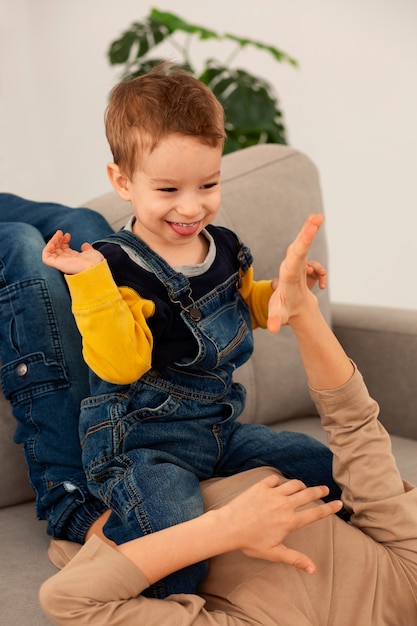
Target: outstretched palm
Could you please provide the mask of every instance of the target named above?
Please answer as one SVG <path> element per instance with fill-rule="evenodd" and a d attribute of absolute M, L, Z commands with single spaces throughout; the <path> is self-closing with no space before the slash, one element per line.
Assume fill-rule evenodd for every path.
<path fill-rule="evenodd" d="M 42 255 L 42 259 L 45 264 L 61 271 L 67 274 L 76 274 L 92 267 L 100 262 L 103 258 L 102 254 L 88 243 L 84 243 L 81 247 L 81 252 L 71 249 L 70 244 L 71 237 L 69 233 L 64 233 L 58 230 L 53 237 L 49 240 L 44 249 Z"/>
<path fill-rule="evenodd" d="M 321 214 L 313 214 L 308 217 L 293 243 L 288 247 L 286 255 L 280 267 L 278 285 L 270 299 L 269 306 L 269 314 L 267 326 L 270 331 L 275 333 L 279 331 L 282 325 L 289 323 L 301 313 L 309 299 L 315 298 L 309 288 L 314 280 L 308 273 L 308 268 L 313 266 L 307 262 L 307 256 L 312 243 L 324 219 Z"/>

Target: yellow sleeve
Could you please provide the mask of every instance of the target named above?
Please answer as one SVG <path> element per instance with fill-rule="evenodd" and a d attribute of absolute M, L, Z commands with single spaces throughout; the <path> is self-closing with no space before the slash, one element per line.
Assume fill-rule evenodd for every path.
<path fill-rule="evenodd" d="M 254 329 L 258 327 L 266 328 L 266 324 L 268 315 L 268 306 L 269 300 L 273 292 L 271 280 L 266 280 L 254 281 L 253 276 L 253 269 L 251 266 L 243 277 L 242 285 L 240 291 L 242 296 L 248 304 L 250 310 L 252 325 Z"/>
<path fill-rule="evenodd" d="M 73 313 L 83 340 L 83 356 L 90 368 L 102 379 L 114 384 L 130 384 L 142 376 L 151 366 L 153 338 L 146 320 L 154 314 L 155 306 L 153 302 L 142 298 L 132 289 L 125 287 L 117 288 L 106 260 L 83 272 L 65 277 L 71 294 Z"/>

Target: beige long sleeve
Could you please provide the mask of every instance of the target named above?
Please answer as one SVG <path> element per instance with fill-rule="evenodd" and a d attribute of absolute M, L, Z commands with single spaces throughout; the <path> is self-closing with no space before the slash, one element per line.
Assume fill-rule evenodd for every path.
<path fill-rule="evenodd" d="M 53 623 L 60 624 L 110 626 L 161 626 L 165 624 L 172 626 L 247 626 L 247 619 L 221 612 L 209 612 L 204 608 L 205 602 L 203 598 L 196 595 L 184 595 L 172 596 L 165 600 L 149 599 L 139 594 L 148 587 L 145 577 L 131 562 L 96 536 L 93 536 L 63 570 L 45 582 L 40 591 L 40 599 L 44 610 Z"/>

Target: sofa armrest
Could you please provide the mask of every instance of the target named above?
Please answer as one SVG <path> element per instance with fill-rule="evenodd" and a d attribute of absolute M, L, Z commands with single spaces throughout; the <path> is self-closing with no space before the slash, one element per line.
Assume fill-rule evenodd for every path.
<path fill-rule="evenodd" d="M 417 311 L 362 305 L 332 304 L 332 323 L 334 332 L 350 357 L 355 361 L 363 375 L 371 395 L 380 405 L 380 420 L 391 434 L 417 439 Z"/>

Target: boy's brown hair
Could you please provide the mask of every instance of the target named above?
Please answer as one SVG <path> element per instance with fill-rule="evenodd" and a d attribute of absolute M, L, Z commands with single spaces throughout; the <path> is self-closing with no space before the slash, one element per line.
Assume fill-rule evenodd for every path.
<path fill-rule="evenodd" d="M 151 72 L 133 79 L 119 83 L 112 91 L 105 117 L 106 134 L 115 162 L 130 180 L 140 165 L 140 150 L 144 149 L 152 151 L 161 139 L 170 133 L 176 132 L 197 137 L 203 142 L 214 147 L 224 145 L 225 137 L 223 108 L 212 92 L 200 81 L 187 72 L 175 69 L 168 62 L 155 67 Z"/>

